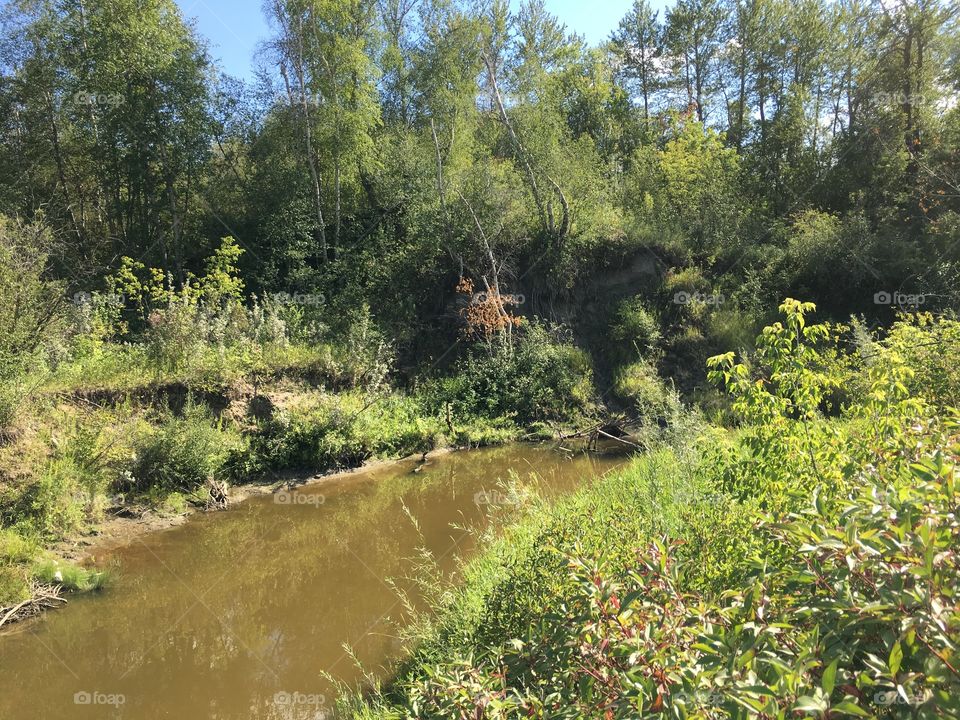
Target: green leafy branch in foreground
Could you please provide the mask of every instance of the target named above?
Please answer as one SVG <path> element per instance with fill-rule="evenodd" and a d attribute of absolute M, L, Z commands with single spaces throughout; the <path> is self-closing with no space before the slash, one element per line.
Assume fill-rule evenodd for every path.
<path fill-rule="evenodd" d="M 670 717 L 761 717 L 913 715 L 917 717 L 954 716 L 960 709 L 960 655 L 957 650 L 960 628 L 956 592 L 960 586 L 958 498 L 954 463 L 935 450 L 927 459 L 910 467 L 893 486 L 869 482 L 842 504 L 839 522 L 821 503 L 781 524 L 767 524 L 761 529 L 801 559 L 800 567 L 762 567 L 748 588 L 727 593 L 716 606 L 682 590 L 681 571 L 670 548 L 656 542 L 641 554 L 623 582 L 609 579 L 593 561 L 574 557 L 570 567 L 580 589 L 560 614 L 548 616 L 529 643 L 516 643 L 503 659 L 504 678 L 520 673 L 537 677 L 539 686 L 514 695 L 504 692 L 490 702 L 538 717 L 621 717 L 658 712 Z M 553 642 L 569 628 L 577 628 L 577 634 L 558 648 Z M 567 657 L 549 656 L 549 649 Z"/>

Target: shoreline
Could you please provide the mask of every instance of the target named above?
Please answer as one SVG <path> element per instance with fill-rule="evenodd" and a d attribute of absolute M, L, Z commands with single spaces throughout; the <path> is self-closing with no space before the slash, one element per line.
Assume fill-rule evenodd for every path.
<path fill-rule="evenodd" d="M 98 566 L 98 556 L 109 555 L 122 549 L 144 536 L 173 529 L 183 525 L 196 515 L 218 512 L 197 506 L 191 506 L 180 514 L 164 515 L 153 509 L 147 509 L 138 517 L 116 515 L 106 518 L 86 533 L 63 540 L 49 548 L 60 560 L 90 569 Z M 323 484 L 364 473 L 413 461 L 419 465 L 434 458 L 470 449 L 465 447 L 450 446 L 435 449 L 425 453 L 414 453 L 402 457 L 373 459 L 353 468 L 333 470 L 306 476 L 296 475 L 269 483 L 261 482 L 232 486 L 228 490 L 229 502 L 226 509 L 255 497 L 273 494 L 283 489 L 294 489 Z M 42 617 L 49 611 L 67 606 L 70 597 L 88 593 L 62 592 L 55 585 L 36 585 L 33 597 L 15 606 L 0 608 L 0 621 L 9 613 L 13 612 L 0 627 L 0 637 L 24 628 L 28 622 Z"/>
<path fill-rule="evenodd" d="M 181 526 L 194 516 L 221 511 L 190 505 L 184 512 L 172 515 L 159 514 L 156 510 L 148 509 L 139 517 L 114 516 L 106 518 L 95 527 L 93 533 L 65 540 L 52 548 L 62 559 L 87 567 L 95 564 L 97 554 L 114 552 L 140 537 L 155 532 L 160 532 Z M 228 487 L 228 509 L 255 497 L 274 494 L 284 489 L 295 489 L 323 484 L 362 473 L 418 460 L 425 455 L 419 452 L 401 457 L 373 459 L 353 468 L 333 470 L 305 476 L 297 475 L 269 482 L 256 482 Z M 463 447 L 447 447 L 433 450 L 426 454 L 426 460 L 467 449 Z"/>

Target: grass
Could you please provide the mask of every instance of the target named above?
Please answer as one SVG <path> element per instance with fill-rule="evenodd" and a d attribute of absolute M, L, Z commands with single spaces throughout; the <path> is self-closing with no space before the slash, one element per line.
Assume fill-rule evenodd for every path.
<path fill-rule="evenodd" d="M 33 568 L 33 576 L 39 581 L 49 585 L 59 585 L 65 590 L 72 592 L 88 592 L 101 589 L 107 582 L 108 576 L 105 572 L 88 569 L 69 563 L 57 560 L 45 559 L 35 564 Z"/>
<path fill-rule="evenodd" d="M 835 360 L 826 327 L 802 323 L 807 307 L 788 301 L 782 306 L 789 322 L 766 329 L 758 355 L 766 380 L 758 381 L 732 354 L 711 361 L 712 374 L 728 392 L 741 425 L 735 431 L 707 428 L 695 442 L 668 432 L 673 445 L 638 458 L 628 468 L 553 505 L 535 503 L 464 568 L 462 586 L 433 594 L 440 601 L 413 625 L 413 653 L 386 685 L 362 697 L 346 693 L 339 714 L 356 718 L 555 718 L 873 716 L 955 717 L 960 709 L 959 624 L 953 612 L 960 575 L 956 556 L 960 414 L 946 406 L 956 397 L 956 375 L 936 357 L 917 361 L 909 352 L 930 338 L 900 325 L 862 368 Z M 840 383 L 848 389 L 845 407 L 825 414 L 823 398 Z M 889 707 L 899 694 L 906 706 Z"/>
<path fill-rule="evenodd" d="M 488 548 L 465 568 L 463 586 L 440 614 L 441 618 L 411 663 L 413 667 L 442 661 L 453 653 L 467 653 L 502 643 L 505 638 L 520 637 L 545 609 L 559 603 L 571 590 L 565 555 L 574 551 L 600 559 L 607 570 L 620 573 L 635 560 L 635 549 L 656 538 L 671 537 L 689 543 L 687 577 L 690 588 L 714 592 L 745 571 L 743 559 L 749 553 L 742 540 L 749 538 L 750 512 L 731 499 L 718 495 L 712 483 L 692 472 L 692 452 L 664 449 L 636 459 L 627 467 L 554 504 L 535 503 L 520 520 L 491 542 Z M 702 541 L 708 534 L 712 540 L 705 545 Z"/>
<path fill-rule="evenodd" d="M 222 349 L 207 347 L 183 364 L 171 366 L 157 361 L 142 344 L 104 344 L 89 354 L 58 366 L 54 372 L 44 378 L 40 386 L 40 393 L 69 393 L 99 391 L 121 392 L 180 383 L 193 389 L 217 389 L 253 378 L 303 377 L 310 376 L 334 386 L 344 385 L 350 369 L 335 360 L 336 350 L 330 345 L 277 344 Z"/>

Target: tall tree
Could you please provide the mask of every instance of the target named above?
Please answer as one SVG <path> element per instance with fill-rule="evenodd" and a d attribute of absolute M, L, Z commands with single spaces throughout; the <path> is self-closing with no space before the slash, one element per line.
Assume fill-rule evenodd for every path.
<path fill-rule="evenodd" d="M 718 54 L 724 40 L 720 33 L 722 15 L 718 0 L 679 0 L 674 8 L 668 11 L 665 38 L 666 44 L 674 60 L 674 83 L 684 89 L 688 107 L 694 108 L 698 122 L 704 122 L 708 114 L 707 103 L 715 88 Z"/>
<path fill-rule="evenodd" d="M 301 115 L 307 165 L 310 171 L 317 225 L 320 257 L 334 257 L 341 243 L 345 211 L 344 202 L 345 188 L 356 189 L 363 164 L 369 158 L 373 145 L 373 134 L 380 122 L 380 108 L 376 85 L 377 71 L 372 55 L 375 9 L 372 0 L 274 0 L 270 9 L 279 33 L 273 44 L 291 107 Z M 325 208 L 331 209 L 331 235 L 327 235 Z"/>
<path fill-rule="evenodd" d="M 612 41 L 617 50 L 622 74 L 638 88 L 642 103 L 644 120 L 650 120 L 650 109 L 654 94 L 658 90 L 659 76 L 658 58 L 662 55 L 662 30 L 658 23 L 659 11 L 653 11 L 647 0 L 635 0 L 632 7 L 620 22 L 618 28 L 612 35 Z"/>

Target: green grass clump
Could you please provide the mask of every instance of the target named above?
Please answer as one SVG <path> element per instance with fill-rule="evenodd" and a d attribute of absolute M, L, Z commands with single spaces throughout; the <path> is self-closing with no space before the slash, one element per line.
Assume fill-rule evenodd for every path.
<path fill-rule="evenodd" d="M 60 585 L 64 590 L 74 592 L 88 592 L 101 589 L 107 581 L 107 576 L 105 572 L 88 569 L 74 564 L 55 560 L 41 560 L 32 567 L 32 574 L 37 580 L 48 585 Z"/>
<path fill-rule="evenodd" d="M 30 592 L 30 575 L 28 565 L 38 551 L 36 544 L 26 539 L 11 529 L 0 529 L 0 607 L 12 605 L 27 599 Z"/>

